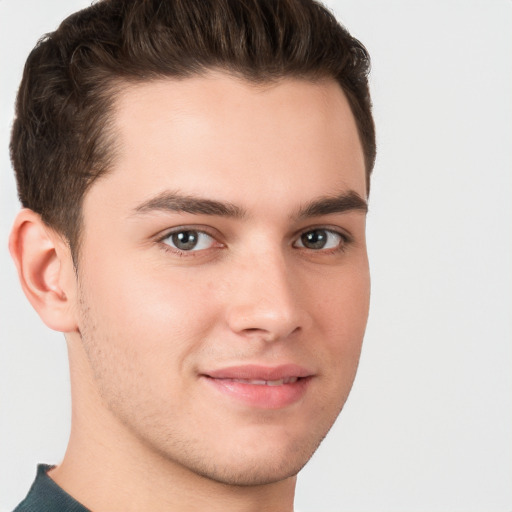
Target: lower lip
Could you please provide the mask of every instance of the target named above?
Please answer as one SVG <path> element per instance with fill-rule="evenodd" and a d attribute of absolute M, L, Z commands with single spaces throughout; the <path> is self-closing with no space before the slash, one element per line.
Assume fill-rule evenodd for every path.
<path fill-rule="evenodd" d="M 202 379 L 222 393 L 246 404 L 253 407 L 267 409 L 280 409 L 291 405 L 301 400 L 304 396 L 311 379 L 311 377 L 300 378 L 295 382 L 276 386 L 260 385 L 232 381 L 228 379 L 212 378 L 204 375 Z"/>

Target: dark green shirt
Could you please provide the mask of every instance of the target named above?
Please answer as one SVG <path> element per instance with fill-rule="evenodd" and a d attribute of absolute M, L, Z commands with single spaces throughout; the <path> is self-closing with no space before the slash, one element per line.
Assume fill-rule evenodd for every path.
<path fill-rule="evenodd" d="M 56 484 L 46 473 L 53 467 L 51 466 L 42 464 L 38 465 L 36 478 L 26 497 L 16 508 L 13 512 L 91 512 L 79 503 Z"/>

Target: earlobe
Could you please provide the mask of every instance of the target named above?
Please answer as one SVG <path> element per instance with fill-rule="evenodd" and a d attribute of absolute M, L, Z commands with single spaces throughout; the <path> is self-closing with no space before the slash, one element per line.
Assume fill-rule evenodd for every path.
<path fill-rule="evenodd" d="M 62 237 L 44 223 L 39 215 L 30 209 L 23 209 L 17 216 L 12 229 L 9 241 L 9 248 L 13 259 L 16 265 L 21 285 L 26 296 L 45 324 L 52 329 L 63 332 L 77 331 L 74 302 L 76 294 L 76 282 L 71 254 L 68 245 Z"/>

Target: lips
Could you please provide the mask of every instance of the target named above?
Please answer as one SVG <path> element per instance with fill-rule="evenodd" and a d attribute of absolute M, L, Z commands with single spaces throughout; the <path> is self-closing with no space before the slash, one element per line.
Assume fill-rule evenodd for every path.
<path fill-rule="evenodd" d="M 251 364 L 245 365 L 235 366 L 212 370 L 203 373 L 209 377 L 219 379 L 231 379 L 263 381 L 274 381 L 295 378 L 302 378 L 311 376 L 313 372 L 301 366 L 294 364 L 284 364 L 277 366 L 268 366 Z"/>
<path fill-rule="evenodd" d="M 298 381 L 298 377 L 287 377 L 287 378 L 272 380 L 245 379 L 222 379 L 224 380 L 234 382 L 249 384 L 256 385 L 279 386 L 285 384 L 292 384 Z"/>
<path fill-rule="evenodd" d="M 225 397 L 247 406 L 266 409 L 277 409 L 289 406 L 301 400 L 305 394 L 314 373 L 303 367 L 293 364 L 287 364 L 274 367 L 255 365 L 249 365 L 229 367 L 205 372 L 201 376 L 204 381 Z"/>

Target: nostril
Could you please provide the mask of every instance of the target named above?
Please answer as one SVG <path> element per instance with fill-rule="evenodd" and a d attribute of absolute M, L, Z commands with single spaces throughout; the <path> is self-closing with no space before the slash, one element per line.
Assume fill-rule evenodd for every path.
<path fill-rule="evenodd" d="M 248 338 L 264 340 L 266 342 L 275 342 L 279 340 L 283 340 L 288 339 L 292 336 L 296 334 L 302 329 L 298 326 L 288 331 L 285 329 L 274 329 L 252 328 L 247 328 L 242 330 L 241 333 L 248 337 Z"/>

